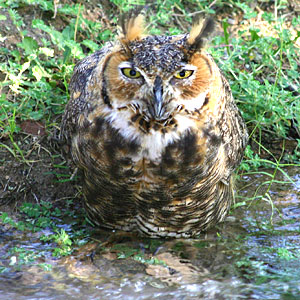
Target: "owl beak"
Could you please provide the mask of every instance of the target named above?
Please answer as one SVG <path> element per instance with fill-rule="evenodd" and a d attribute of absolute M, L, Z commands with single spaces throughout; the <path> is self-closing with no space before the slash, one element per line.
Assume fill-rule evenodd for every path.
<path fill-rule="evenodd" d="M 160 120 L 164 112 L 163 108 L 162 110 L 163 98 L 163 84 L 162 80 L 160 76 L 157 76 L 154 82 L 153 93 L 154 97 L 153 98 L 153 106 L 150 107 L 150 112 L 153 118 L 159 120 Z"/>

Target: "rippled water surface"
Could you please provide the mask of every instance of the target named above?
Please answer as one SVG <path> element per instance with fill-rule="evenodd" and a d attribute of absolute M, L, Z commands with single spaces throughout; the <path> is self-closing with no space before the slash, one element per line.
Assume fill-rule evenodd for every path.
<path fill-rule="evenodd" d="M 267 198 L 259 202 L 246 201 L 245 204 L 233 210 L 226 222 L 196 240 L 146 240 L 128 236 L 112 238 L 109 243 L 102 245 L 95 241 L 87 244 L 72 255 L 60 260 L 44 254 L 38 263 L 48 263 L 53 267 L 46 271 L 36 263 L 25 263 L 18 268 L 13 267 L 16 256 L 10 254 L 11 248 L 16 247 L 28 250 L 33 249 L 41 252 L 46 251 L 45 245 L 39 241 L 39 233 L 24 233 L 4 225 L 0 231 L 0 265 L 2 271 L 0 275 L 0 299 L 57 299 L 165 299 L 291 299 L 300 299 L 300 178 L 298 167 L 286 170 L 295 184 L 286 184 L 274 183 L 271 187 L 270 194 L 276 207 L 273 209 Z M 256 191 L 261 192 L 265 190 L 267 185 L 262 184 L 269 178 L 253 175 L 242 179 L 239 202 L 254 196 Z M 100 233 L 94 238 L 104 240 Z M 277 180 L 287 180 L 283 176 Z"/>

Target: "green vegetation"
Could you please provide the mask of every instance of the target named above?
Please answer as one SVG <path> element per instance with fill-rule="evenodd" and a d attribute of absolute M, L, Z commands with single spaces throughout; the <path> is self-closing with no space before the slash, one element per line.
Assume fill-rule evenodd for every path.
<path fill-rule="evenodd" d="M 135 248 L 131 246 L 128 246 L 124 244 L 116 244 L 112 246 L 110 250 L 114 252 L 116 252 L 118 260 L 119 259 L 126 259 L 130 258 L 141 263 L 152 265 L 161 265 L 166 266 L 165 262 L 154 257 L 144 254 L 146 253 L 140 249 L 142 248 Z M 145 244 L 146 248 L 151 248 L 152 243 L 151 239 L 148 244 Z M 156 243 L 154 242 L 154 244 L 158 244 Z"/>
<path fill-rule="evenodd" d="M 10 258 L 11 262 L 10 265 L 19 267 L 25 264 L 36 264 L 48 270 L 51 266 L 48 264 L 35 262 L 43 257 L 45 259 L 50 256 L 57 258 L 71 254 L 75 249 L 87 243 L 90 236 L 86 228 L 82 229 L 84 225 L 82 219 L 78 218 L 81 212 L 76 211 L 76 217 L 74 216 L 75 212 L 71 208 L 72 203 L 69 201 L 63 211 L 60 209 L 47 202 L 42 202 L 39 204 L 25 203 L 19 208 L 20 212 L 19 220 L 15 220 L 6 213 L 2 213 L 0 216 L 0 224 L 19 231 L 28 231 L 40 233 L 39 238 L 42 247 L 38 249 L 28 250 L 23 247 L 13 247 L 7 254 Z M 68 218 L 72 218 L 73 222 L 69 225 L 65 225 L 65 220 Z M 74 221 L 78 219 L 78 222 Z"/>
<path fill-rule="evenodd" d="M 58 125 L 56 115 L 60 116 L 68 99 L 68 84 L 75 62 L 99 48 L 109 39 L 114 37 L 116 33 L 114 25 L 118 14 L 128 10 L 137 4 L 143 5 L 145 1 L 129 1 L 111 0 L 111 7 L 116 7 L 119 13 L 112 15 L 113 9 L 103 12 L 98 4 L 98 13 L 102 12 L 104 20 L 111 19 L 111 25 L 97 20 L 93 21 L 87 15 L 85 6 L 81 4 L 71 5 L 65 4 L 58 7 L 56 17 L 64 22 L 63 28 L 56 28 L 55 19 L 49 19 L 55 10 L 52 1 L 11 0 L 1 4 L 2 8 L 1 21 L 4 25 L 9 19 L 20 42 L 13 45 L 13 49 L 2 47 L 0 51 L 1 64 L 0 69 L 4 78 L 1 84 L 2 93 L 0 98 L 1 110 L 0 119 L 2 136 L 7 135 L 13 140 L 15 134 L 20 131 L 19 122 L 23 120 L 43 120 L 50 131 Z M 300 32 L 296 30 L 300 23 L 299 17 L 290 19 L 292 25 L 289 29 L 279 15 L 286 7 L 286 1 L 277 1 L 275 5 L 276 17 L 273 11 L 262 13 L 261 18 L 264 28 L 269 28 L 267 33 L 255 25 L 251 26 L 241 26 L 234 36 L 229 33 L 231 25 L 225 16 L 222 22 L 224 34 L 213 39 L 210 51 L 230 81 L 233 93 L 238 102 L 251 134 L 251 142 L 247 149 L 245 159 L 242 165 L 242 170 L 254 169 L 269 164 L 259 156 L 266 150 L 273 160 L 278 158 L 266 142 L 290 138 L 298 139 L 298 143 L 292 153 L 284 153 L 284 162 L 299 163 L 300 151 L 299 133 L 300 113 L 299 78 L 299 48 L 296 44 L 300 36 Z M 250 1 L 217 1 L 213 4 L 209 1 L 194 1 L 164 0 L 148 7 L 150 32 L 158 34 L 162 33 L 177 34 L 187 30 L 195 11 L 212 14 L 229 9 L 236 14 L 242 15 L 245 21 L 256 16 L 258 12 L 249 7 Z M 20 13 L 24 8 L 39 9 L 47 18 L 42 19 L 36 18 L 31 21 L 30 28 L 24 26 L 24 20 Z M 2 34 L 0 38 L 4 42 L 7 37 Z M 32 31 L 40 38 L 32 37 Z M 19 155 L 20 151 L 16 148 L 15 155 Z"/>
<path fill-rule="evenodd" d="M 87 15 L 85 6 L 81 4 L 71 5 L 67 4 L 57 7 L 56 18 L 64 21 L 63 28 L 56 28 L 56 20 L 49 17 L 56 11 L 52 1 L 11 0 L 1 4 L 2 8 L 1 20 L 3 27 L 9 19 L 20 41 L 11 50 L 3 46 L 0 50 L 0 58 L 2 62 L 0 69 L 4 77 L 1 86 L 2 92 L 0 100 L 1 108 L 0 120 L 1 124 L 1 135 L 9 134 L 13 141 L 15 134 L 20 131 L 19 122 L 23 120 L 43 120 L 50 131 L 59 124 L 54 119 L 61 114 L 68 99 L 68 84 L 75 62 L 99 48 L 109 39 L 114 37 L 116 33 L 114 25 L 118 14 L 128 10 L 137 4 L 143 5 L 145 1 L 129 1 L 111 0 L 111 7 L 116 7 L 119 13 L 112 15 L 113 9 L 104 12 L 98 8 L 98 13 L 102 12 L 102 18 L 111 20 L 111 25 L 97 20 L 93 21 Z M 246 151 L 246 158 L 242 165 L 242 170 L 247 170 L 268 164 L 260 157 L 260 153 L 267 151 L 272 160 L 278 158 L 266 142 L 293 137 L 299 141 L 292 153 L 285 153 L 282 158 L 285 162 L 299 163 L 300 152 L 299 131 L 300 118 L 299 73 L 299 48 L 296 44 L 300 36 L 300 31 L 295 30 L 300 23 L 299 17 L 291 18 L 292 27 L 285 26 L 284 19 L 278 15 L 286 8 L 287 1 L 277 1 L 275 5 L 276 17 L 273 11 L 266 11 L 260 16 L 264 27 L 269 29 L 267 33 L 255 25 L 251 26 L 241 26 L 235 35 L 229 34 L 230 26 L 227 16 L 222 19 L 224 34 L 213 39 L 210 51 L 229 80 L 235 97 L 249 128 L 251 136 L 251 142 Z M 165 0 L 149 6 L 149 31 L 154 30 L 156 34 L 164 33 L 177 34 L 187 30 L 195 11 L 212 14 L 229 9 L 236 14 L 242 15 L 244 21 L 257 16 L 258 12 L 249 7 L 250 1 L 213 1 L 194 1 Z M 42 19 L 36 18 L 31 21 L 30 28 L 24 26 L 24 20 L 20 13 L 25 9 L 39 9 L 47 18 Z M 7 37 L 2 34 L 0 40 L 5 41 Z M 32 31 L 40 38 L 32 37 Z"/>

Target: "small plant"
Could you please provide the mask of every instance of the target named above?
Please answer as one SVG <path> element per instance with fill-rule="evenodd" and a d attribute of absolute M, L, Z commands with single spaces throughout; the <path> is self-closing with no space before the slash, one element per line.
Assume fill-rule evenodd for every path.
<path fill-rule="evenodd" d="M 0 99 L 0 121 L 3 126 L 3 132 L 0 134 L 5 134 L 7 131 L 12 132 L 11 124 L 15 121 L 20 120 L 43 120 L 51 124 L 54 116 L 62 113 L 68 98 L 68 84 L 76 60 L 83 58 L 85 56 L 83 48 L 95 51 L 100 47 L 94 41 L 89 39 L 83 40 L 79 44 L 77 37 L 80 31 L 84 29 L 85 34 L 89 33 L 91 38 L 95 40 L 98 33 L 95 32 L 100 29 L 98 24 L 82 17 L 80 5 L 70 6 L 65 6 L 59 9 L 59 13 L 71 16 L 70 23 L 62 32 L 57 30 L 53 27 L 45 24 L 43 20 L 38 19 L 32 20 L 32 29 L 44 34 L 46 38 L 38 40 L 28 35 L 27 31 L 22 28 L 23 21 L 16 9 L 20 5 L 32 5 L 32 1 L 23 1 L 10 1 L 4 5 L 21 38 L 21 42 L 17 44 L 15 49 L 11 51 L 5 48 L 0 48 L 0 57 L 6 58 L 0 66 L 0 72 L 5 75 L 5 79 L 0 85 L 0 89 L 5 90 L 7 95 L 3 94 Z M 39 5 L 42 10 L 53 10 L 53 1 L 35 1 L 35 5 Z M 110 36 L 110 32 L 106 30 L 101 34 L 101 38 Z M 19 130 L 19 126 L 15 127 Z M 13 133 L 17 133 L 16 129 Z"/>
<path fill-rule="evenodd" d="M 281 19 L 273 27 L 278 37 L 263 36 L 259 33 L 260 29 L 250 28 L 248 32 L 245 30 L 239 32 L 239 38 L 233 38 L 229 41 L 227 30 L 227 25 L 224 27 L 225 39 L 218 37 L 214 42 L 218 44 L 231 44 L 231 50 L 227 53 L 228 57 L 224 61 L 224 49 L 217 47 L 212 49 L 212 53 L 214 57 L 219 58 L 219 64 L 221 68 L 231 80 L 231 86 L 233 93 L 241 108 L 243 116 L 248 123 L 250 130 L 251 138 L 256 138 L 259 142 L 267 136 L 275 136 L 279 138 L 287 138 L 290 127 L 293 120 L 299 123 L 299 106 L 300 96 L 295 97 L 288 87 L 292 81 L 294 85 L 299 86 L 298 79 L 295 72 L 297 68 L 297 63 L 299 55 L 299 49 L 293 45 L 297 38 L 293 39 L 287 29 L 282 29 L 283 20 Z M 283 70 L 283 63 L 287 66 Z M 289 77 L 289 83 L 285 80 Z"/>
<path fill-rule="evenodd" d="M 272 275 L 268 273 L 268 269 L 269 269 L 268 265 L 262 261 L 260 261 L 247 257 L 235 263 L 235 264 L 242 276 L 247 279 L 253 281 L 253 280 L 258 284 L 268 281 L 272 278 Z"/>
<path fill-rule="evenodd" d="M 8 225 L 21 231 L 41 232 L 40 239 L 43 246 L 41 246 L 44 250 L 37 249 L 29 250 L 20 246 L 11 249 L 8 255 L 10 256 L 11 266 L 19 266 L 25 264 L 35 264 L 45 269 L 49 269 L 49 264 L 41 264 L 36 261 L 41 258 L 49 256 L 49 254 L 57 258 L 71 254 L 76 248 L 87 243 L 89 235 L 86 229 L 82 229 L 77 213 L 77 221 L 73 222 L 72 226 L 68 226 L 68 228 L 62 228 L 63 224 L 63 218 L 73 216 L 73 213 L 67 210 L 62 211 L 58 208 L 47 202 L 41 202 L 40 204 L 24 203 L 20 208 L 20 212 L 23 216 L 23 220 L 18 220 L 16 221 L 6 213 L 2 213 L 0 216 L 0 223 Z"/>
<path fill-rule="evenodd" d="M 47 263 L 39 263 L 40 258 L 46 255 L 42 252 L 38 252 L 33 250 L 29 250 L 19 247 L 15 247 L 11 248 L 7 255 L 10 256 L 10 261 L 9 266 L 14 267 L 19 270 L 23 265 L 35 265 L 41 268 L 46 271 L 50 271 L 52 269 L 52 265 Z M 2 271 L 3 273 L 9 269 L 3 266 Z M 0 268 L 0 272 L 1 274 L 1 270 Z"/>
<path fill-rule="evenodd" d="M 56 230 L 54 234 L 48 235 L 44 235 L 39 239 L 44 242 L 53 242 L 58 246 L 53 249 L 52 255 L 55 257 L 59 257 L 66 256 L 72 253 L 73 249 L 71 247 L 73 243 L 69 235 L 65 230 L 61 228 L 60 230 Z"/>
<path fill-rule="evenodd" d="M 161 265 L 166 266 L 165 262 L 154 257 L 147 255 L 140 250 L 142 249 L 138 249 L 130 247 L 126 245 L 120 244 L 115 244 L 111 249 L 112 251 L 116 251 L 118 259 L 122 259 L 131 258 L 136 261 L 147 264 L 154 265 Z"/>
<path fill-rule="evenodd" d="M 295 259 L 299 259 L 300 254 L 299 252 L 294 254 L 293 252 L 286 248 L 280 247 L 278 248 L 277 249 L 277 254 L 280 259 L 288 260 Z"/>

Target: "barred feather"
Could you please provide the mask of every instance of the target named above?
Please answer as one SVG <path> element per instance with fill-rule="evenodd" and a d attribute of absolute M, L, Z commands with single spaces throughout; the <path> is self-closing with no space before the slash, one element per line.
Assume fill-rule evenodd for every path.
<path fill-rule="evenodd" d="M 233 198 L 232 181 L 233 172 L 240 163 L 248 138 L 246 127 L 234 102 L 229 85 L 211 56 L 202 49 L 205 40 L 213 30 L 213 20 L 207 19 L 202 23 L 196 22 L 189 35 L 167 36 L 144 36 L 144 18 L 142 14 L 130 13 L 121 20 L 122 34 L 119 42 L 109 42 L 100 50 L 84 59 L 76 65 L 70 84 L 70 100 L 66 107 L 62 125 L 62 135 L 71 146 L 71 152 L 74 164 L 83 171 L 83 187 L 85 208 L 91 221 L 99 226 L 128 231 L 135 231 L 151 237 L 194 237 L 225 218 Z"/>

